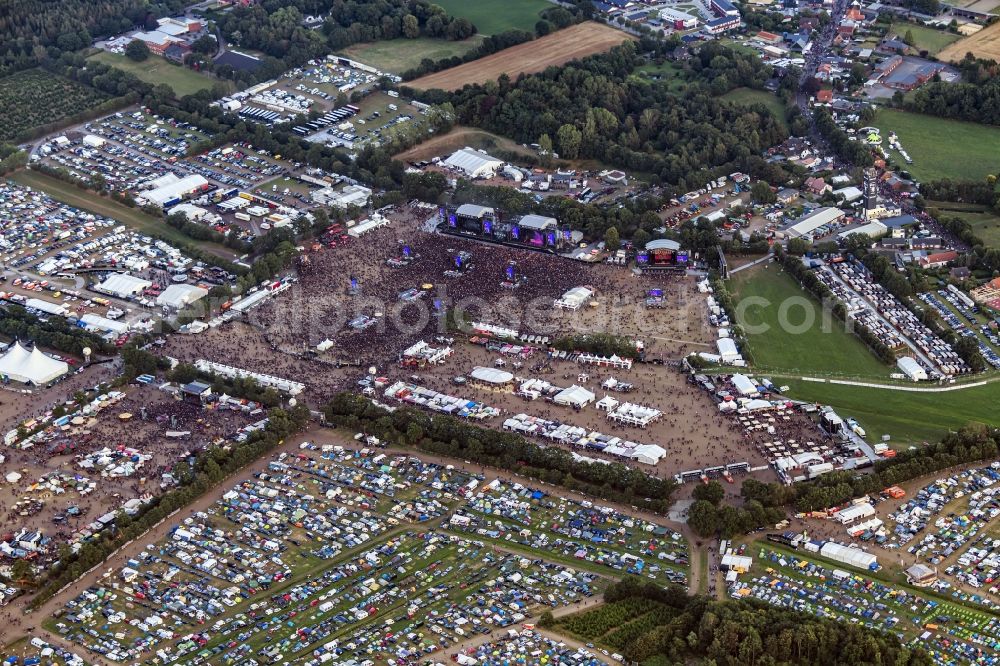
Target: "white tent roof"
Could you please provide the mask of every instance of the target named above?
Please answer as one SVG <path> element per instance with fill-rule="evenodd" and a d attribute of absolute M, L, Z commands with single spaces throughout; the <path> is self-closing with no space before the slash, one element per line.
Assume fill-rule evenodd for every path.
<path fill-rule="evenodd" d="M 522 217 L 518 224 L 523 228 L 528 229 L 543 230 L 551 228 L 556 228 L 558 222 L 555 218 L 533 214 L 529 214 Z"/>
<path fill-rule="evenodd" d="M 727 337 L 728 338 L 721 338 L 717 340 L 717 346 L 720 356 L 725 360 L 730 360 L 739 357 L 739 352 L 737 346 L 733 340 Z"/>
<path fill-rule="evenodd" d="M 512 373 L 494 368 L 482 367 L 476 367 L 470 372 L 470 377 L 478 381 L 493 384 L 505 384 L 511 382 L 514 377 Z"/>
<path fill-rule="evenodd" d="M 206 296 L 208 292 L 206 289 L 192 285 L 182 284 L 174 284 L 167 287 L 157 298 L 157 305 L 178 309 L 197 301 Z"/>
<path fill-rule="evenodd" d="M 553 402 L 562 405 L 585 405 L 591 402 L 596 398 L 595 394 L 584 388 L 579 386 L 574 385 L 557 393 L 553 398 Z"/>
<path fill-rule="evenodd" d="M 642 444 L 633 449 L 630 457 L 638 461 L 648 464 L 655 464 L 665 457 L 667 453 L 665 449 L 657 445 L 647 444 Z"/>
<path fill-rule="evenodd" d="M 99 285 L 98 289 L 105 293 L 124 298 L 136 295 L 152 285 L 150 281 L 139 278 L 126 274 L 120 274 L 116 273 L 107 276 L 105 280 Z"/>
<path fill-rule="evenodd" d="M 475 177 L 487 173 L 493 173 L 503 165 L 503 161 L 482 152 L 466 147 L 455 152 L 445 160 L 444 165 L 462 170 L 468 175 Z"/>
<path fill-rule="evenodd" d="M 756 386 L 747 376 L 740 374 L 736 374 L 732 376 L 732 381 L 736 389 L 743 395 L 751 395 L 759 392 Z"/>
<path fill-rule="evenodd" d="M 66 374 L 69 369 L 68 363 L 62 361 L 58 361 L 42 353 L 40 349 L 36 347 L 30 352 L 19 343 L 15 343 L 0 359 L 0 375 L 5 375 L 14 381 L 42 385 L 52 381 Z"/>

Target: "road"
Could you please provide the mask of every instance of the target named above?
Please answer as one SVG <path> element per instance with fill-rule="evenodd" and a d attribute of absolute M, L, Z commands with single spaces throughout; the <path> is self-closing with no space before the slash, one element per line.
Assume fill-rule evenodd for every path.
<path fill-rule="evenodd" d="M 769 261 L 772 259 L 772 255 L 769 251 L 765 256 L 746 264 L 741 265 L 735 268 L 730 269 L 730 275 L 750 268 Z"/>
<path fill-rule="evenodd" d="M 345 449 L 358 450 L 362 447 L 344 432 L 313 426 L 304 433 L 287 441 L 281 448 L 259 459 L 214 487 L 192 503 L 129 544 L 120 549 L 96 568 L 73 583 L 33 612 L 23 614 L 27 599 L 18 599 L 0 611 L 0 621 L 8 627 L 17 627 L 6 642 L 14 641 L 19 633 L 38 636 L 53 644 L 85 656 L 88 662 L 102 666 L 114 666 L 111 662 L 41 627 L 41 623 L 89 586 L 96 585 L 107 572 L 120 570 L 128 559 L 135 556 L 150 544 L 161 540 L 167 536 L 171 528 L 189 516 L 208 508 L 235 484 L 251 478 L 256 473 L 266 469 L 273 456 L 282 450 L 294 454 L 299 452 L 298 444 L 307 440 L 318 445 L 327 444 L 342 445 Z M 534 480 L 504 469 L 494 469 L 457 460 L 401 448 L 386 448 L 386 453 L 416 456 L 424 460 L 454 467 L 472 474 L 484 473 L 501 479 L 538 487 L 547 486 L 546 491 L 553 495 L 579 500 L 593 500 L 593 498 Z M 602 505 L 609 506 L 621 514 L 628 515 L 676 530 L 688 540 L 690 565 L 689 590 L 695 594 L 701 585 L 702 573 L 698 567 L 700 557 L 698 540 L 684 523 L 669 520 L 660 515 L 645 512 L 629 506 L 601 501 Z M 609 571 L 605 576 L 614 580 L 615 574 Z"/>

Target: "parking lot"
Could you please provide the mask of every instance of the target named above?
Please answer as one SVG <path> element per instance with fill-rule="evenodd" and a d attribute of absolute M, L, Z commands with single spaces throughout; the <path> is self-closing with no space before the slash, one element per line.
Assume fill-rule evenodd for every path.
<path fill-rule="evenodd" d="M 226 491 L 221 499 L 171 528 L 167 537 L 102 576 L 99 583 L 78 594 L 45 627 L 113 661 L 149 658 L 199 663 L 218 654 L 217 663 L 267 663 L 312 657 L 315 664 L 327 653 L 339 659 L 412 660 L 495 630 L 515 628 L 546 610 L 572 605 L 601 593 L 608 580 L 599 573 L 606 565 L 584 562 L 572 567 L 546 550 L 510 543 L 502 547 L 456 529 L 446 519 L 452 509 L 497 493 L 508 501 L 517 496 L 514 487 L 480 486 L 480 478 L 416 458 L 382 453 L 379 449 L 346 450 L 336 445 L 318 446 L 305 442 L 296 451 L 276 455 L 265 469 Z M 545 493 L 523 488 L 526 503 L 547 503 Z M 670 552 L 687 552 L 680 537 L 667 539 Z M 623 533 L 623 549 L 639 543 Z M 586 519 L 577 506 L 573 520 Z M 616 520 L 608 514 L 606 528 Z"/>

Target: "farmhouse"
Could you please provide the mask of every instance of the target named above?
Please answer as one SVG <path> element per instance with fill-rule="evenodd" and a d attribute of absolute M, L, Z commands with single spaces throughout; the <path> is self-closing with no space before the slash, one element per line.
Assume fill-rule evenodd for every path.
<path fill-rule="evenodd" d="M 443 164 L 448 167 L 462 172 L 470 178 L 491 178 L 502 168 L 504 162 L 485 153 L 467 147 L 457 151 L 447 158 Z"/>
<path fill-rule="evenodd" d="M 930 269 L 937 268 L 944 266 L 958 258 L 958 253 L 955 251 L 948 251 L 931 254 L 918 260 L 921 267 Z"/>

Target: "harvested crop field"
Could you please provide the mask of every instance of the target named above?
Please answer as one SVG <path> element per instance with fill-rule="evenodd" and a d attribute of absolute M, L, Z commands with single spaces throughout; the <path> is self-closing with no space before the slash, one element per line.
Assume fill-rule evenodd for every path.
<path fill-rule="evenodd" d="M 956 62 L 964 58 L 966 53 L 971 52 L 978 58 L 1000 61 L 1000 23 L 994 23 L 975 34 L 955 42 L 942 49 L 937 55 L 938 59 L 947 62 Z"/>
<path fill-rule="evenodd" d="M 632 37 L 611 27 L 591 22 L 576 25 L 538 39 L 506 49 L 495 54 L 411 81 L 408 86 L 418 89 L 431 89 L 456 90 L 467 84 L 480 83 L 496 79 L 504 72 L 513 79 L 520 73 L 537 73 L 550 66 L 561 65 L 572 60 L 607 50 Z"/>

